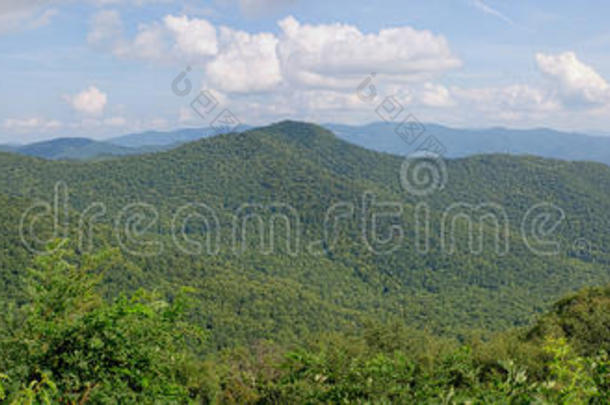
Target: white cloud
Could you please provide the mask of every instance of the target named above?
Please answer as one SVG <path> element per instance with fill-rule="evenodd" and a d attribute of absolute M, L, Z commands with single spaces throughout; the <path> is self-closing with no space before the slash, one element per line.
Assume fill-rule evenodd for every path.
<path fill-rule="evenodd" d="M 433 107 L 448 107 L 454 105 L 449 89 L 441 85 L 428 82 L 426 82 L 423 87 L 419 95 L 419 99 L 422 104 L 426 106 Z"/>
<path fill-rule="evenodd" d="M 75 0 L 0 0 L 0 34 L 19 30 L 30 29 L 35 29 L 49 24 L 54 16 L 60 12 L 56 8 L 69 4 L 80 3 Z M 153 3 L 170 3 L 175 0 L 87 0 L 87 2 L 95 6 L 100 6 L 130 4 L 138 6 Z"/>
<path fill-rule="evenodd" d="M 178 114 L 178 123 L 181 124 L 190 124 L 197 120 L 196 119 L 195 114 L 192 108 L 186 107 L 181 107 Z"/>
<path fill-rule="evenodd" d="M 567 103 L 604 104 L 610 101 L 610 88 L 606 80 L 602 77 L 591 67 L 581 62 L 576 56 L 574 52 L 565 52 L 558 54 L 546 54 L 540 53 L 536 54 L 537 65 L 542 72 L 559 86 L 559 90 L 564 99 Z"/>
<path fill-rule="evenodd" d="M 124 117 L 116 116 L 117 117 L 112 117 L 104 119 L 104 125 L 114 127 L 123 127 L 127 125 L 127 121 Z"/>
<path fill-rule="evenodd" d="M 487 4 L 482 0 L 471 0 L 471 4 L 476 8 L 486 14 L 496 17 L 509 24 L 514 25 L 514 21 L 496 9 L 492 7 Z"/>
<path fill-rule="evenodd" d="M 174 35 L 176 46 L 179 51 L 187 55 L 192 55 L 209 56 L 214 55 L 218 52 L 217 45 L 216 30 L 214 26 L 205 19 L 190 19 L 185 16 L 178 17 L 169 15 L 164 18 L 165 27 Z"/>
<path fill-rule="evenodd" d="M 166 129 L 169 127 L 169 123 L 167 119 L 163 118 L 155 118 L 150 121 L 149 126 L 150 128 L 155 129 Z"/>
<path fill-rule="evenodd" d="M 547 93 L 540 89 L 522 84 L 515 84 L 502 87 L 490 87 L 465 89 L 457 87 L 451 87 L 451 94 L 463 105 L 468 104 L 476 108 L 480 111 L 496 112 L 503 111 L 538 112 L 558 110 L 559 106 L 557 102 L 552 95 Z"/>
<path fill-rule="evenodd" d="M 117 56 L 190 63 L 193 59 L 204 67 L 206 83 L 220 91 L 228 93 L 246 93 L 271 91 L 279 87 L 352 91 L 361 81 L 363 77 L 373 71 L 381 81 L 406 83 L 426 80 L 460 65 L 460 61 L 452 54 L 445 38 L 427 31 L 404 27 L 385 29 L 373 34 L 363 34 L 354 26 L 342 24 L 314 25 L 301 24 L 291 16 L 278 22 L 282 32 L 279 38 L 270 33 L 250 33 L 226 27 L 217 28 L 204 19 L 167 15 L 162 21 L 140 26 L 134 40 L 123 39 L 122 23 L 117 12 L 105 11 L 94 17 L 88 39 L 93 46 L 111 42 L 110 50 Z M 433 95 L 429 88 L 424 95 L 424 101 L 430 103 L 447 103 L 442 94 Z"/>
<path fill-rule="evenodd" d="M 205 67 L 206 77 L 212 87 L 221 91 L 239 93 L 259 92 L 271 90 L 277 87 L 282 80 L 279 63 L 276 53 L 277 39 L 274 35 L 268 33 L 252 34 L 241 31 L 236 31 L 226 27 L 220 27 L 220 53 Z"/>
<path fill-rule="evenodd" d="M 91 20 L 90 26 L 90 30 L 87 36 L 87 39 L 90 45 L 112 48 L 114 47 L 117 40 L 121 38 L 123 30 L 123 24 L 119 13 L 115 10 L 104 10 L 94 15 Z"/>
<path fill-rule="evenodd" d="M 160 60 L 169 56 L 167 50 L 166 33 L 163 27 L 158 24 L 152 24 L 148 25 L 144 24 L 139 26 L 137 35 L 136 36 L 131 44 L 121 42 L 119 47 L 114 51 L 124 56 L 131 57 L 135 57 L 143 59 Z"/>
<path fill-rule="evenodd" d="M 123 34 L 124 30 L 123 22 L 121 16 L 117 10 L 104 10 L 94 15 L 90 24 L 90 30 L 87 36 L 88 43 L 94 47 L 110 51 L 117 57 L 159 60 L 169 56 L 167 47 L 168 39 L 168 34 L 162 24 L 156 22 L 151 24 L 140 24 L 134 38 L 130 41 L 124 38 Z"/>
<path fill-rule="evenodd" d="M 23 30 L 36 29 L 49 24 L 54 16 L 58 15 L 58 10 L 54 8 L 46 8 L 53 4 L 60 4 L 60 1 L 45 1 L 25 0 L 21 1 L 7 0 L 0 1 L 0 34 Z"/>
<path fill-rule="evenodd" d="M 27 28 L 32 29 L 36 29 L 48 25 L 55 16 L 59 14 L 59 11 L 56 9 L 47 9 L 38 14 L 33 17 L 35 18 L 30 19 L 27 24 Z"/>
<path fill-rule="evenodd" d="M 77 111 L 83 113 L 93 115 L 98 115 L 102 114 L 107 102 L 107 95 L 94 86 L 90 86 L 90 87 L 75 95 L 71 96 L 65 96 L 66 101 Z"/>
<path fill-rule="evenodd" d="M 327 88 L 351 88 L 361 80 L 364 75 L 375 72 L 379 75 L 402 81 L 417 80 L 460 66 L 460 61 L 452 55 L 445 38 L 427 31 L 421 31 L 408 27 L 384 29 L 375 34 L 363 34 L 354 26 L 343 24 L 313 25 L 302 25 L 293 17 L 287 17 L 279 22 L 282 32 L 278 46 L 278 53 L 284 77 L 294 84 L 310 87 Z"/>
<path fill-rule="evenodd" d="M 216 28 L 204 19 L 190 19 L 185 16 L 179 17 L 168 15 L 161 21 L 154 22 L 147 24 L 140 24 L 134 37 L 130 39 L 124 36 L 124 27 L 122 19 L 118 11 L 114 10 L 105 10 L 98 13 L 92 18 L 87 38 L 90 45 L 102 49 L 108 50 L 118 57 L 162 61 L 184 60 L 194 57 L 208 57 L 217 53 Z"/>
<path fill-rule="evenodd" d="M 50 120 L 45 118 L 39 117 L 31 117 L 29 118 L 11 118 L 5 119 L 2 126 L 5 130 L 17 132 L 28 132 L 36 130 L 39 131 L 45 131 L 54 130 L 62 127 L 63 123 L 57 120 Z"/>

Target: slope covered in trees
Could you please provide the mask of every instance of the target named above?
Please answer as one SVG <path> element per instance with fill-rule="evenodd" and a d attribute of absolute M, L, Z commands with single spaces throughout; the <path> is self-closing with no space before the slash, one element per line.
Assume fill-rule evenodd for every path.
<path fill-rule="evenodd" d="M 604 349 L 610 340 L 606 332 L 592 341 L 586 332 L 563 335 L 555 331 L 542 331 L 541 327 L 509 331 L 484 342 L 475 338 L 459 343 L 412 330 L 399 323 L 385 324 L 370 322 L 361 327 L 339 333 L 328 332 L 313 335 L 300 345 L 289 345 L 263 340 L 206 355 L 203 345 L 208 336 L 192 322 L 191 316 L 199 310 L 189 298 L 194 290 L 184 287 L 168 299 L 143 290 L 104 300 L 100 283 L 107 268 L 124 262 L 118 250 L 100 251 L 94 255 L 77 255 L 70 249 L 62 248 L 36 258 L 31 268 L 23 270 L 27 293 L 22 304 L 5 307 L 0 318 L 0 401 L 13 404 L 42 403 L 249 403 L 583 403 L 604 404 L 610 399 L 610 361 Z M 609 319 L 596 299 L 607 300 L 607 288 L 585 291 L 561 301 L 540 321 L 566 325 L 574 323 L 575 313 L 597 315 L 578 319 L 580 331 L 597 330 Z"/>
<path fill-rule="evenodd" d="M 140 272 L 107 276 L 110 291 L 128 290 L 142 286 L 169 293 L 181 284 L 197 288 L 194 298 L 200 310 L 195 321 L 210 332 L 209 346 L 218 348 L 268 337 L 285 342 L 303 339 L 311 333 L 330 330 L 343 331 L 372 319 L 401 322 L 439 334 L 462 337 L 473 329 L 492 331 L 527 324 L 553 300 L 582 286 L 609 283 L 606 228 L 610 223 L 610 169 L 600 164 L 562 162 L 531 157 L 483 156 L 446 161 L 447 181 L 444 188 L 424 197 L 408 192 L 401 183 L 402 157 L 369 151 L 346 143 L 318 126 L 289 121 L 237 134 L 228 134 L 188 144 L 171 151 L 98 162 L 54 162 L 0 153 L 0 170 L 7 174 L 0 179 L 0 193 L 11 197 L 52 203 L 58 181 L 66 184 L 69 204 L 73 217 L 68 235 L 79 244 L 78 217 L 96 202 L 107 208 L 93 232 L 93 246 L 116 246 L 123 241 L 124 255 Z M 468 223 L 457 221 L 453 232 L 458 245 L 450 254 L 440 231 L 447 210 L 455 203 L 498 205 L 505 211 L 509 229 L 509 251 L 504 255 L 495 248 L 493 223 L 484 223 L 482 252 L 472 252 L 468 245 Z M 194 218 L 185 229 L 185 235 L 205 248 L 197 254 L 188 254 L 172 239 L 172 219 L 181 208 L 194 203 L 204 203 L 218 218 L 220 242 L 217 255 L 205 251 L 208 234 L 216 235 L 210 224 Z M 552 249 L 558 243 L 557 255 L 536 254 L 523 242 L 522 225 L 529 209 L 543 203 L 559 209 L 548 214 L 565 217 L 549 237 Z M 402 240 L 395 235 L 385 244 L 363 239 L 363 202 L 372 199 L 402 207 L 397 221 L 404 233 Z M 235 250 L 235 227 L 250 211 L 259 213 L 267 226 L 278 211 L 299 222 L 300 234 L 288 236 L 280 220 L 275 233 L 275 245 L 271 253 L 260 247 L 256 226 L 247 227 L 245 245 Z M 430 219 L 429 251 L 423 254 L 417 247 L 418 228 L 416 206 L 423 202 L 428 204 Z M 148 219 L 146 231 L 130 242 L 116 222 L 132 212 Z M 325 216 L 339 202 L 349 213 L 325 238 Z M 15 283 L 16 270 L 2 268 L 7 284 Z M 17 229 L 20 215 L 5 218 L 11 229 Z M 380 237 L 388 235 L 394 222 L 383 222 Z M 379 254 L 392 247 L 392 254 Z M 150 204 L 133 208 L 134 203 Z"/>

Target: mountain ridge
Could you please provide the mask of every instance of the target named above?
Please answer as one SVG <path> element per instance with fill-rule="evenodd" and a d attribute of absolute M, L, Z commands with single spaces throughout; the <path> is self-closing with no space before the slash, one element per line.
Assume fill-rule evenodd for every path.
<path fill-rule="evenodd" d="M 610 165 L 610 137 L 606 137 L 573 132 L 565 132 L 547 128 L 515 129 L 500 127 L 477 129 L 454 128 L 426 122 L 418 142 L 432 136 L 442 145 L 446 157 L 455 158 L 486 154 L 529 155 L 573 161 L 594 161 Z M 50 159 L 73 159 L 82 160 L 125 155 L 135 155 L 172 149 L 186 143 L 216 136 L 226 132 L 207 127 L 201 128 L 188 128 L 169 131 L 151 131 L 125 135 L 100 141 L 97 147 L 70 150 L 66 151 L 61 148 L 46 154 L 36 153 L 37 156 Z M 409 145 L 403 141 L 396 131 L 396 124 L 381 122 L 375 122 L 359 126 L 354 126 L 339 124 L 324 124 L 320 126 L 329 130 L 345 141 L 373 150 L 398 155 L 412 154 L 418 143 Z M 2 145 L 0 150 L 16 153 L 20 153 L 20 148 L 27 148 L 32 145 Z M 253 128 L 243 125 L 235 132 L 243 132 Z M 41 143 L 57 141 L 57 139 Z"/>
<path fill-rule="evenodd" d="M 367 318 L 394 319 L 441 334 L 459 334 L 461 329 L 478 328 L 497 330 L 527 323 L 551 301 L 579 287 L 610 282 L 606 267 L 610 262 L 610 240 L 600 229 L 610 226 L 610 168 L 602 164 L 566 162 L 533 157 L 489 155 L 443 160 L 448 174 L 445 186 L 424 198 L 408 192 L 400 181 L 404 157 L 372 151 L 346 142 L 320 126 L 286 120 L 270 126 L 203 139 L 164 152 L 89 162 L 51 161 L 0 153 L 0 169 L 9 175 L 0 179 L 0 194 L 51 202 L 56 184 L 66 184 L 70 208 L 81 214 L 101 203 L 107 212 L 96 220 L 102 227 L 113 228 L 128 207 L 152 207 L 158 215 L 143 237 L 162 245 L 163 251 L 150 257 L 128 256 L 146 271 L 150 282 L 171 290 L 184 281 L 201 290 L 199 303 L 214 312 L 213 341 L 220 345 L 269 336 L 273 329 L 283 336 L 294 335 L 293 323 L 303 326 L 299 331 L 322 329 L 316 305 L 334 309 L 323 320 L 341 327 Z M 455 203 L 471 204 L 492 203 L 503 207 L 509 222 L 510 255 L 497 255 L 493 244 L 494 228 L 488 224 L 483 227 L 483 251 L 471 254 L 467 224 L 458 224 L 455 230 L 457 245 L 453 255 L 444 251 L 439 230 L 446 211 Z M 172 240 L 172 220 L 178 211 L 189 204 L 204 204 L 218 216 L 219 254 L 187 256 Z M 566 218 L 554 235 L 562 250 L 556 255 L 547 257 L 533 253 L 521 238 L 520 225 L 528 209 L 544 202 L 560 207 Z M 249 210 L 258 210 L 265 225 L 277 210 L 292 208 L 296 214 L 300 238 L 280 227 L 271 253 L 263 255 L 256 228 L 248 228 L 243 253 L 234 251 L 235 220 Z M 402 212 L 396 220 L 404 233 L 384 245 L 362 235 L 372 201 L 401 207 Z M 416 206 L 425 202 L 430 212 L 429 253 L 423 254 L 416 249 Z M 333 206 L 353 210 L 325 237 L 325 218 Z M 205 245 L 210 225 L 196 222 L 187 227 L 187 236 Z M 267 284 L 278 301 L 296 306 L 269 308 Z M 294 295 L 299 290 L 310 299 L 301 305 Z M 573 244 L 581 238 L 590 244 L 586 251 Z M 106 236 L 94 235 L 94 244 L 109 243 Z M 381 222 L 384 236 L 392 223 Z M 378 253 L 395 245 L 390 255 Z M 289 253 L 298 240 L 297 255 Z M 116 244 L 117 233 L 107 232 Z"/>

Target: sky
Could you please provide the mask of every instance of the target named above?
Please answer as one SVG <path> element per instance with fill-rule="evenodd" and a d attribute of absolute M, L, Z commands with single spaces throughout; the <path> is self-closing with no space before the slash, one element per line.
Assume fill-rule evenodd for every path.
<path fill-rule="evenodd" d="M 517 128 L 545 127 L 596 134 L 610 134 L 610 24 L 610 1 L 429 0 L 425 1 L 395 0 L 362 1 L 294 0 L 0 0 L 0 143 L 26 143 L 55 137 L 74 136 L 102 139 L 134 132 L 208 126 L 225 119 L 255 126 L 286 119 L 353 124 L 379 121 L 378 108 L 390 97 L 420 121 L 468 128 L 498 126 Z"/>

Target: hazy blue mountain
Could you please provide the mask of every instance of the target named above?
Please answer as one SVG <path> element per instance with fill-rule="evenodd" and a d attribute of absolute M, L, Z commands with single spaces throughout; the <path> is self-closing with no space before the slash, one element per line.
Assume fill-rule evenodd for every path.
<path fill-rule="evenodd" d="M 407 154 L 413 152 L 422 141 L 432 134 L 444 145 L 446 157 L 464 157 L 478 154 L 505 153 L 517 155 L 535 155 L 543 157 L 567 160 L 586 160 L 610 164 L 610 137 L 592 136 L 582 134 L 563 132 L 545 128 L 540 128 L 523 130 L 502 128 L 474 129 L 457 129 L 434 124 L 424 124 L 425 130 L 418 140 L 409 145 L 396 133 L 396 123 L 379 122 L 361 126 L 353 126 L 337 124 L 326 124 L 325 127 L 332 131 L 342 139 L 373 150 L 398 154 Z"/>
<path fill-rule="evenodd" d="M 167 132 L 151 131 L 126 135 L 103 141 L 98 141 L 86 138 L 59 138 L 23 145 L 0 145 L 0 151 L 16 153 L 53 160 L 88 160 L 92 159 L 149 153 L 172 149 L 182 144 L 224 133 L 227 131 L 209 128 L 203 128 L 181 129 Z M 238 132 L 247 129 L 246 126 L 241 126 L 234 132 Z"/>
<path fill-rule="evenodd" d="M 1 145 L 0 146 L 0 151 L 5 152 L 14 152 L 18 147 L 19 146 L 3 144 Z"/>
<path fill-rule="evenodd" d="M 104 142 L 97 141 L 85 138 L 59 138 L 45 141 L 44 141 L 16 147 L 9 151 L 25 155 L 54 160 L 82 160 L 105 156 L 116 156 L 142 153 L 143 151 L 131 148 L 128 148 Z"/>
<path fill-rule="evenodd" d="M 529 155 L 566 160 L 586 160 L 610 164 L 610 137 L 563 132 L 545 128 L 529 129 L 525 130 L 501 128 L 475 129 L 457 129 L 434 124 L 424 124 L 425 131 L 410 146 L 396 132 L 397 124 L 380 122 L 360 126 L 333 124 L 323 125 L 341 139 L 372 150 L 402 155 L 414 152 L 420 144 L 432 135 L 443 145 L 445 157 L 456 158 L 482 154 L 496 154 Z M 166 132 L 152 131 L 121 136 L 101 142 L 85 138 L 60 138 L 22 146 L 8 145 L 0 145 L 0 151 L 12 152 L 49 159 L 85 160 L 106 157 L 141 154 L 172 149 L 186 143 L 212 137 L 225 132 L 210 127 L 174 130 Z M 249 128 L 241 125 L 236 132 L 241 132 Z"/>
<path fill-rule="evenodd" d="M 185 143 L 213 136 L 219 134 L 229 132 L 225 130 L 208 127 L 203 128 L 188 128 L 165 132 L 159 131 L 150 131 L 139 133 L 135 133 L 121 136 L 107 140 L 107 142 L 117 145 L 126 147 L 137 148 L 145 146 L 161 146 L 167 149 Z M 230 132 L 240 132 L 249 128 L 244 125 L 240 125 L 236 130 Z"/>

